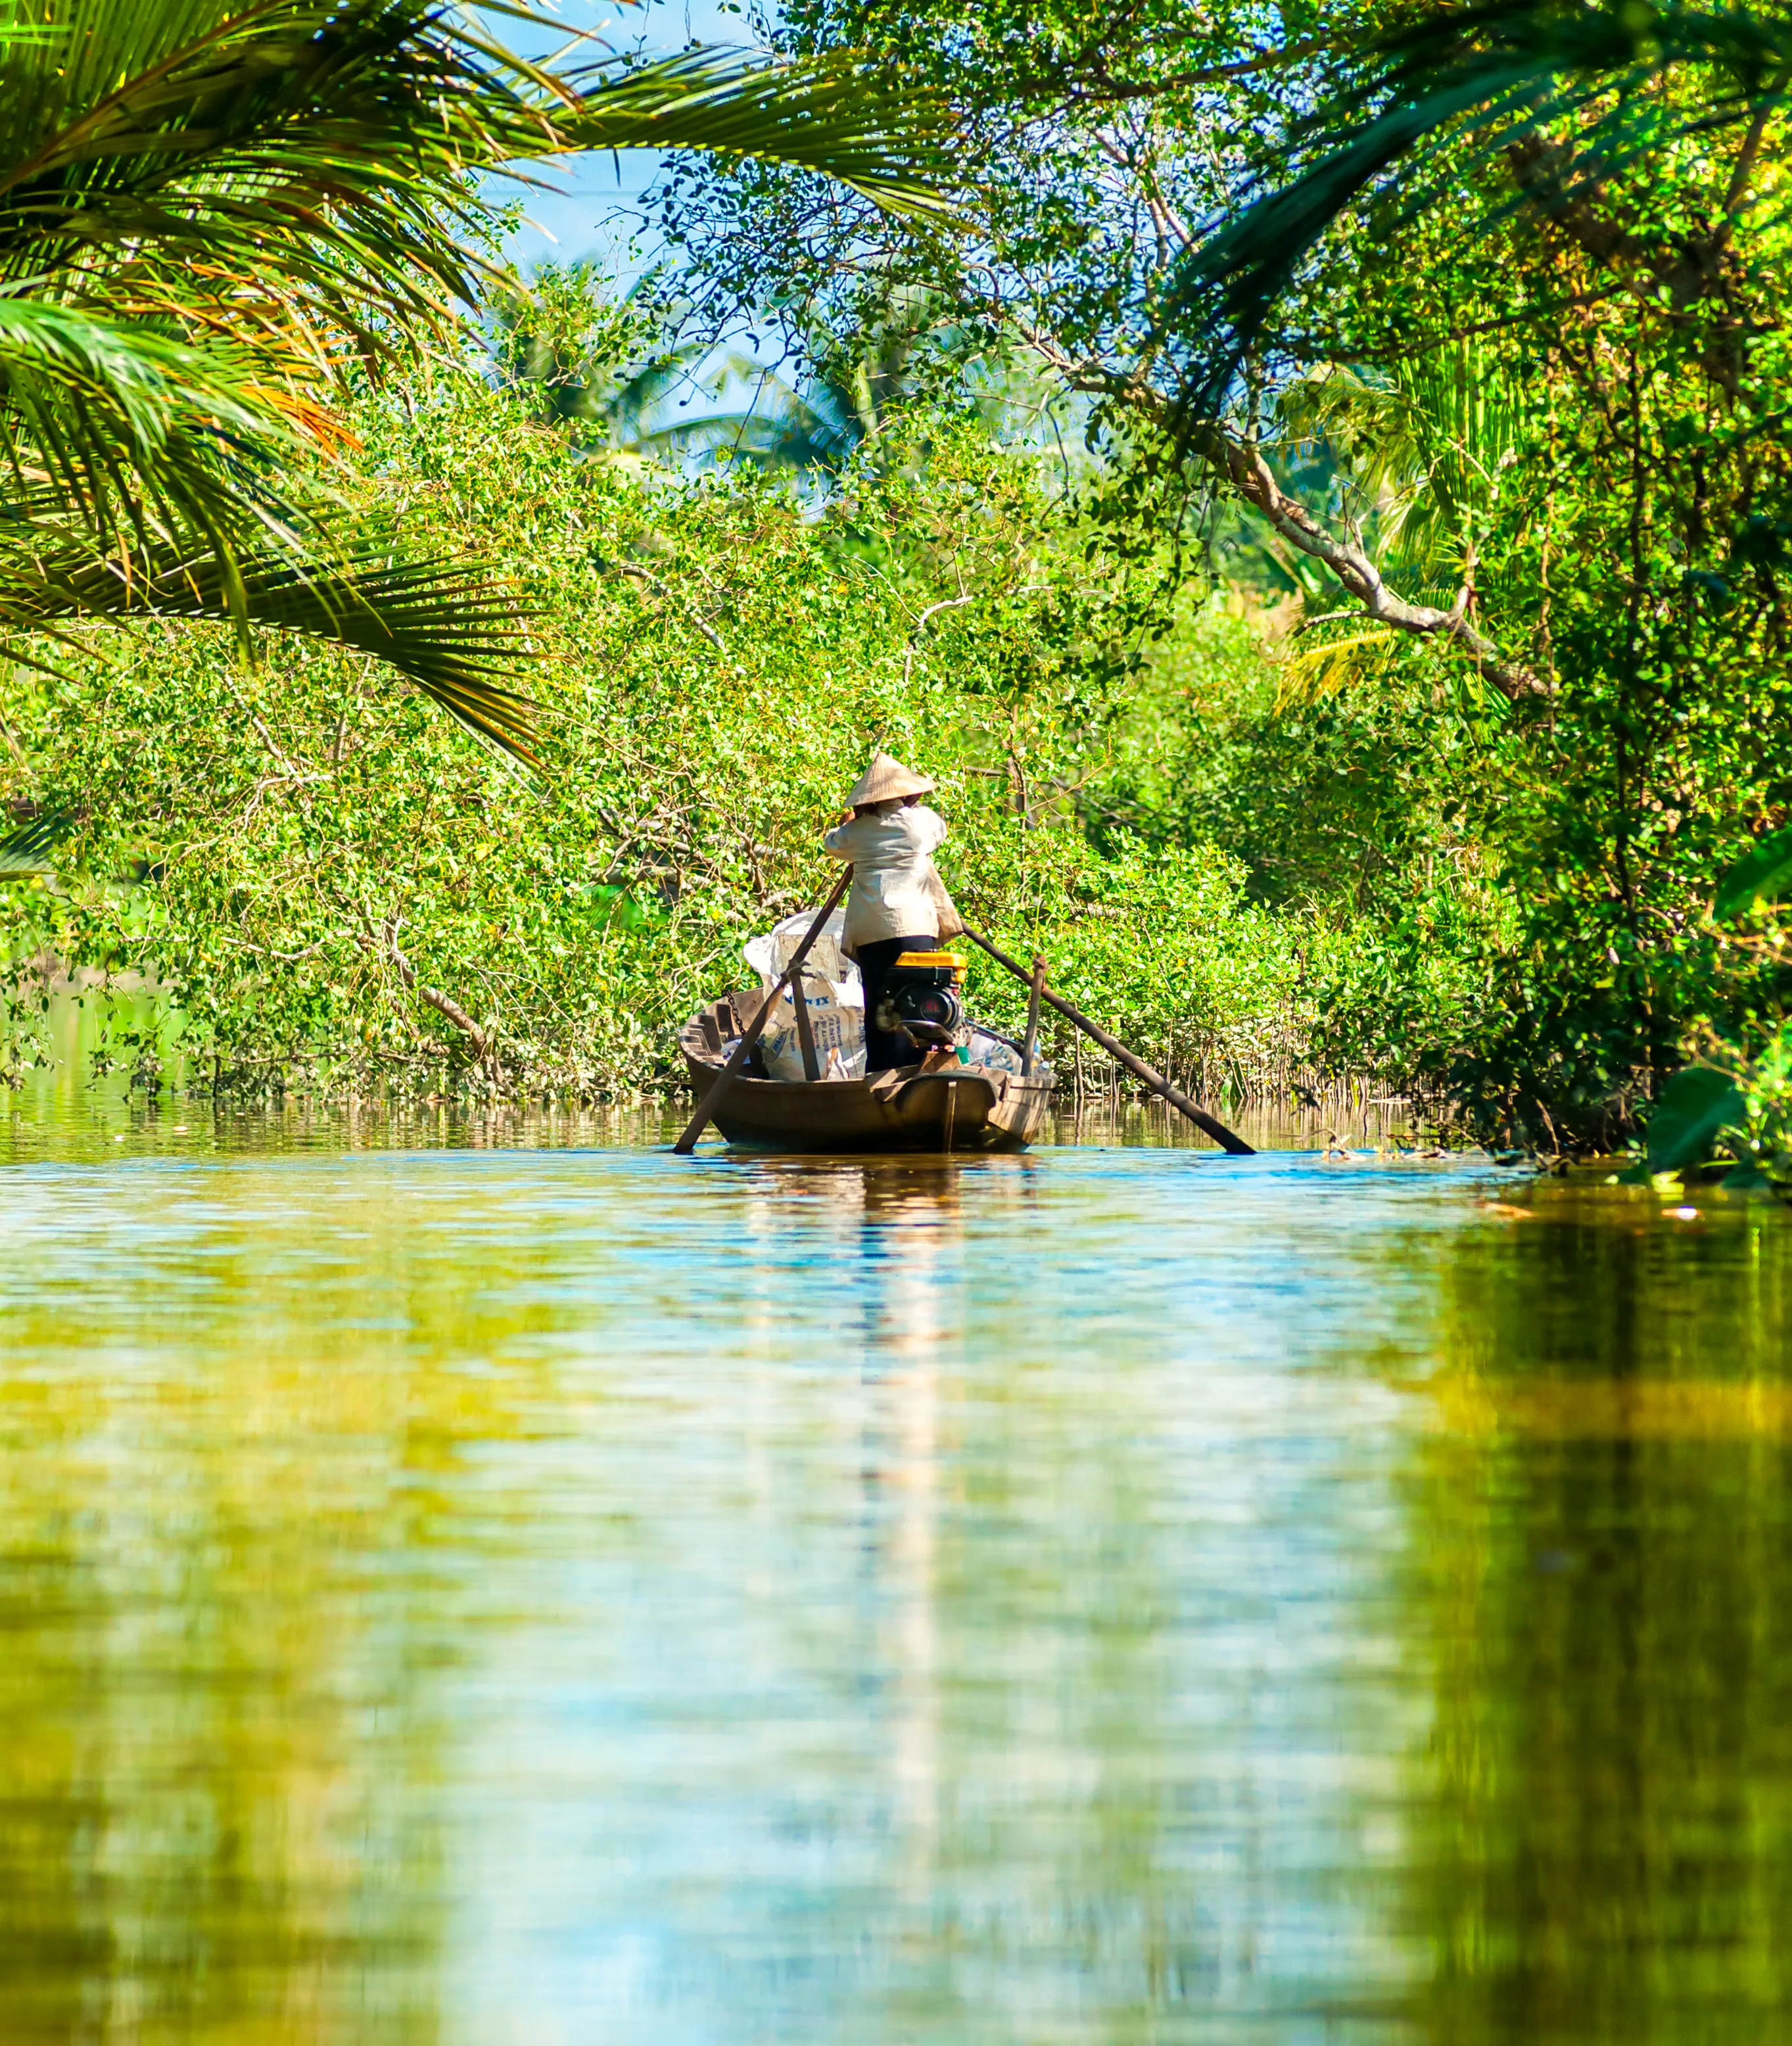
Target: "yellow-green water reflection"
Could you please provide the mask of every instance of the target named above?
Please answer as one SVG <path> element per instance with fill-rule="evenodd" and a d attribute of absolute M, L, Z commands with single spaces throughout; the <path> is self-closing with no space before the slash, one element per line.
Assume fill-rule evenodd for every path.
<path fill-rule="evenodd" d="M 0 1452 L 0 2035 L 15 2040 L 887 2042 L 1757 2040 L 1784 2029 L 1792 1568 L 1786 1504 L 1792 1218 L 1739 1203 L 1673 1220 L 1652 1196 L 1495 1186 L 1488 1171 L 1076 1148 L 970 1165 L 678 1160 L 646 1148 L 515 1150 L 257 1149 L 248 1125 L 153 1133 L 13 1129 L 0 1303 L 6 1390 Z"/>

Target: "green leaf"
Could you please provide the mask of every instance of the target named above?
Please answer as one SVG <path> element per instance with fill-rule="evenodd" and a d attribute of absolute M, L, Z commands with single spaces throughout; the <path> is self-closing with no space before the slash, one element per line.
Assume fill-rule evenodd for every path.
<path fill-rule="evenodd" d="M 534 705 L 508 685 L 527 657 L 523 623 L 512 600 L 475 562 L 350 559 L 346 564 L 295 566 L 276 555 L 227 564 L 214 556 L 182 562 L 37 563 L 33 575 L 0 554 L 0 627 L 57 629 L 68 622 L 99 617 L 238 618 L 276 630 L 307 635 L 373 655 L 394 666 L 464 724 L 531 765 L 539 765 L 531 749 Z"/>
<path fill-rule="evenodd" d="M 0 836 L 0 882 L 47 876 L 55 871 L 52 854 L 72 828 L 72 819 L 58 813 L 45 813 L 21 824 Z"/>
<path fill-rule="evenodd" d="M 1675 1171 L 1708 1159 L 1720 1131 L 1744 1114 L 1743 1096 L 1729 1076 L 1713 1067 L 1697 1065 L 1683 1068 L 1670 1079 L 1656 1105 L 1647 1129 L 1647 1164 L 1651 1173 Z"/>
<path fill-rule="evenodd" d="M 1525 189 L 1526 199 L 1558 205 L 1578 197 L 1627 155 L 1659 152 L 1682 135 L 1732 128 L 1782 110 L 1788 99 L 1786 20 L 1776 10 L 1748 7 L 1704 10 L 1597 4 L 1562 6 L 1554 0 L 1483 0 L 1472 6 L 1432 6 L 1360 38 L 1328 45 L 1302 84 L 1313 111 L 1296 124 L 1259 189 L 1182 256 L 1165 298 L 1165 331 L 1191 351 L 1194 374 L 1180 411 L 1185 434 L 1213 416 L 1245 357 L 1265 330 L 1270 311 L 1342 215 L 1369 199 L 1409 219 L 1477 163 L 1492 162 L 1558 122 L 1574 139 Z M 1709 98 L 1683 112 L 1652 85 L 1670 69 L 1703 74 L 1714 87 Z M 1296 42 L 1280 62 L 1292 71 L 1313 54 Z M 1482 218 L 1512 210 L 1519 199 L 1489 206 Z"/>
<path fill-rule="evenodd" d="M 1749 910 L 1760 903 L 1782 901 L 1792 889 L 1792 825 L 1764 837 L 1745 857 L 1727 869 L 1719 878 L 1713 905 L 1713 915 L 1724 920 Z"/>
<path fill-rule="evenodd" d="M 638 146 L 692 149 L 789 164 L 829 176 L 890 212 L 919 217 L 951 218 L 957 177 L 949 141 L 953 124 L 949 108 L 941 96 L 891 91 L 852 49 L 802 61 L 763 64 L 732 53 L 697 48 L 652 64 L 567 75 L 579 95 L 576 106 L 551 113 L 556 133 L 570 145 L 597 150 Z"/>
<path fill-rule="evenodd" d="M 769 157 L 842 178 L 884 207 L 938 214 L 954 173 L 944 102 L 891 97 L 852 52 L 795 64 L 693 49 L 658 64 L 616 61 L 561 77 L 499 46 L 472 14 L 424 0 L 65 0 L 41 10 L 0 0 L 0 631 L 123 614 L 217 616 L 319 635 L 391 661 L 464 722 L 527 759 L 528 706 L 504 685 L 527 650 L 508 600 L 475 570 L 438 562 L 377 566 L 344 547 L 327 464 L 353 446 L 335 415 L 350 360 L 376 377 L 465 327 L 464 307 L 496 273 L 476 247 L 492 226 L 477 176 L 585 149 L 643 145 Z M 485 12 L 543 27 L 530 7 L 498 0 Z"/>

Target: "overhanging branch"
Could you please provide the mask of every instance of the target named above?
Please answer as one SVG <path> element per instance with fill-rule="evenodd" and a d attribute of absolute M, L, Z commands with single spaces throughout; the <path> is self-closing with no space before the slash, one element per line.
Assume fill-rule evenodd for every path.
<path fill-rule="evenodd" d="M 1509 701 L 1550 696 L 1552 685 L 1529 667 L 1509 658 L 1471 622 L 1467 588 L 1450 608 L 1412 603 L 1389 587 L 1358 535 L 1339 536 L 1280 485 L 1257 443 L 1215 422 L 1181 437 L 1187 454 L 1259 514 L 1282 540 L 1326 568 L 1369 620 L 1416 637 L 1438 637 L 1466 654 L 1483 678 Z M 1027 346 L 1072 388 L 1100 396 L 1159 431 L 1168 423 L 1168 404 L 1149 379 L 1147 365 L 1121 373 L 1096 361 L 1072 357 L 1054 344 L 1049 335 L 1021 328 Z"/>

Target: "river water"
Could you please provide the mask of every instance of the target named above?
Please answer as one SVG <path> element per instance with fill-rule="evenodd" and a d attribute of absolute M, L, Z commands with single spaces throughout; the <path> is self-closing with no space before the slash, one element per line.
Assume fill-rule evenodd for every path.
<path fill-rule="evenodd" d="M 1763 2040 L 1792 2020 L 1792 1215 L 1763 1202 L 1528 1181 L 1481 1164 L 1197 1152 L 1141 1121 L 1009 1160 L 840 1163 L 669 1156 L 640 1125 L 485 1129 L 31 1109 L 2 1114 L 0 2034 L 8 2041 L 904 2046 Z"/>

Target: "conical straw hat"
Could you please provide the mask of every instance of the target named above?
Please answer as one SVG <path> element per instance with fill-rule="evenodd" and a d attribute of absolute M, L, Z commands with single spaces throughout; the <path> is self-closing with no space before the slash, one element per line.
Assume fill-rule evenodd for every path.
<path fill-rule="evenodd" d="M 929 793 L 936 786 L 933 780 L 913 772 L 890 755 L 880 751 L 875 753 L 869 767 L 847 796 L 847 805 L 852 808 Z"/>

